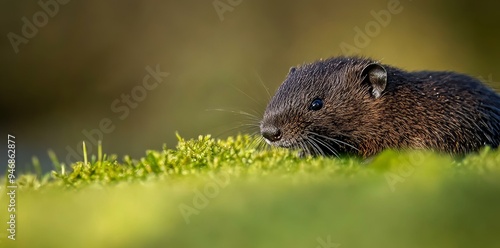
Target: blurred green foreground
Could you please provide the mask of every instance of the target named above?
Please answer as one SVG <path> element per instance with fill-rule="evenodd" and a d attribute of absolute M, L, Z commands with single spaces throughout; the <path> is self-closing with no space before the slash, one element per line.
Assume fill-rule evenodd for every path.
<path fill-rule="evenodd" d="M 428 152 L 411 152 L 399 153 L 387 151 L 368 161 L 354 158 L 298 158 L 294 152 L 282 150 L 256 150 L 250 147 L 254 140 L 244 135 L 226 140 L 216 140 L 206 137 L 188 141 L 180 139 L 177 148 L 160 151 L 147 151 L 145 157 L 137 161 L 127 158 L 119 162 L 114 158 L 100 155 L 89 158 L 89 163 L 80 162 L 72 165 L 73 171 L 55 161 L 56 170 L 50 176 L 22 175 L 18 177 L 16 233 L 15 242 L 6 238 L 7 218 L 6 181 L 1 186 L 1 247 L 312 247 L 500 247 L 500 152 L 487 149 L 464 158 L 452 158 Z"/>

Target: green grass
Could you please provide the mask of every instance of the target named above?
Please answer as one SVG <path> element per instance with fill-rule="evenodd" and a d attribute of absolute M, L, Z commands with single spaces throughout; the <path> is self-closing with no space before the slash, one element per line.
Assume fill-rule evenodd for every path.
<path fill-rule="evenodd" d="M 5 240 L 5 224 L 0 229 L 0 247 L 335 247 L 500 247 L 500 151 L 486 149 L 463 158 L 455 158 L 430 152 L 414 151 L 403 152 L 387 151 L 371 159 L 350 158 L 298 157 L 295 152 L 281 149 L 257 150 L 250 145 L 255 141 L 246 135 L 220 140 L 216 140 L 207 136 L 194 140 L 180 139 L 176 148 L 159 151 L 147 151 L 144 157 L 137 160 L 127 157 L 119 160 L 114 156 L 108 156 L 99 149 L 98 154 L 85 156 L 85 160 L 68 166 L 60 163 L 54 153 L 50 153 L 55 171 L 45 175 L 38 173 L 18 175 L 17 208 L 17 241 Z M 1 183 L 0 213 L 7 213 L 6 180 Z M 2 214 L 0 223 L 5 223 L 7 216 Z M 41 166 L 34 159 L 35 171 Z M 331 246 L 324 245 L 327 240 L 332 242 Z"/>

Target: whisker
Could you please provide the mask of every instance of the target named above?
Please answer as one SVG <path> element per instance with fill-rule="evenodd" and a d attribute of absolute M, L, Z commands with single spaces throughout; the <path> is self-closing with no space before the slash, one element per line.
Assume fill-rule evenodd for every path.
<path fill-rule="evenodd" d="M 308 137 L 311 139 L 320 144 L 330 151 L 334 156 L 339 157 L 339 154 L 337 150 L 336 152 L 336 149 L 326 142 L 320 139 L 318 139 L 314 137 Z"/>
<path fill-rule="evenodd" d="M 346 145 L 356 150 L 357 151 L 359 151 L 359 149 L 348 143 L 343 141 L 326 136 L 313 132 L 308 132 L 312 135 L 314 135 L 318 137 L 332 141 L 336 143 L 337 144 L 341 144 Z"/>
<path fill-rule="evenodd" d="M 338 150 L 337 152 L 337 149 L 330 144 L 323 140 L 317 140 L 330 151 L 332 152 L 332 154 L 338 158 L 340 157 L 340 154 Z"/>
<path fill-rule="evenodd" d="M 264 140 L 264 139 L 260 134 L 260 132 L 256 132 L 258 131 L 254 132 L 249 136 L 253 137 L 253 140 L 250 145 L 254 147 L 255 149 L 260 151 L 269 149 L 270 148 Z"/>
<path fill-rule="evenodd" d="M 251 147 L 257 150 L 260 150 L 261 147 L 264 142 L 263 138 L 261 136 L 257 136 L 257 132 L 255 132 L 249 136 L 252 137 L 253 140 L 252 141 L 249 145 Z"/>
<path fill-rule="evenodd" d="M 320 155 L 325 156 L 325 155 L 321 148 L 320 148 L 315 140 L 310 138 L 310 137 L 307 139 L 305 139 L 311 146 L 315 152 L 316 154 Z"/>
<path fill-rule="evenodd" d="M 230 134 L 235 134 L 235 131 L 237 131 L 241 133 L 249 133 L 247 132 L 253 133 L 257 133 L 258 127 L 258 125 L 251 124 L 239 123 L 238 125 L 234 125 L 233 127 L 225 129 L 226 130 L 221 131 L 217 131 L 217 132 L 214 137 L 220 138 L 221 137 Z"/>
<path fill-rule="evenodd" d="M 263 107 L 263 103 L 258 101 L 254 98 L 252 97 L 248 94 L 243 91 L 234 85 L 231 85 L 232 88 L 236 90 L 250 99 L 259 106 Z"/>
<path fill-rule="evenodd" d="M 317 152 L 317 151 L 313 145 L 312 145 L 310 140 L 306 139 L 305 139 L 303 143 L 302 141 L 304 147 L 308 147 L 309 150 L 309 148 L 311 149 L 313 154 L 316 154 Z M 305 153 L 307 152 L 303 149 L 304 154 L 311 154 L 309 153 Z"/>
<path fill-rule="evenodd" d="M 265 90 L 268 96 L 268 100 L 269 100 L 273 97 L 272 96 L 269 91 L 269 90 L 266 86 L 264 82 L 257 71 L 255 71 L 257 78 L 258 76 L 259 81 Z"/>
<path fill-rule="evenodd" d="M 311 154 L 311 152 L 308 146 L 301 141 L 301 142 L 296 143 L 301 146 L 299 147 L 297 147 L 297 149 L 302 151 L 306 154 Z"/>
<path fill-rule="evenodd" d="M 248 117 L 250 120 L 259 122 L 261 118 L 256 114 L 253 114 L 245 111 L 239 110 L 233 110 L 217 108 L 215 109 L 206 109 L 206 111 L 218 111 L 223 112 L 230 113 L 243 116 Z"/>

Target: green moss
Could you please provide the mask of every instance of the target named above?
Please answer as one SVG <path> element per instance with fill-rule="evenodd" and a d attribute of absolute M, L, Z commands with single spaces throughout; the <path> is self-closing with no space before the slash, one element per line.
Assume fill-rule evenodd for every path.
<path fill-rule="evenodd" d="M 335 158 L 315 157 L 299 157 L 296 151 L 281 149 L 255 149 L 256 140 L 250 136 L 241 135 L 221 141 L 204 135 L 192 141 L 180 138 L 176 149 L 148 150 L 141 159 L 123 158 L 105 154 L 99 146 L 97 155 L 87 154 L 85 161 L 67 165 L 60 163 L 53 152 L 49 152 L 55 170 L 48 174 L 19 174 L 17 196 L 17 241 L 10 241 L 2 231 L 1 247 L 274 247 L 323 247 L 321 242 L 329 240 L 344 247 L 494 247 L 497 243 L 497 235 L 500 225 L 500 151 L 489 149 L 461 158 L 457 158 L 424 151 L 388 151 L 367 160 L 350 157 Z M 2 185 L 0 206 L 7 206 L 5 189 Z M 41 168 L 35 158 L 35 168 Z M 6 223 L 4 215 L 0 223 Z"/>

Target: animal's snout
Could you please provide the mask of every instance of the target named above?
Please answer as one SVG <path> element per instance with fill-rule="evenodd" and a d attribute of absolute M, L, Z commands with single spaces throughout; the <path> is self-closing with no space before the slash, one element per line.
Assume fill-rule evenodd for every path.
<path fill-rule="evenodd" d="M 274 142 L 279 141 L 282 137 L 282 133 L 280 129 L 274 126 L 266 126 L 261 128 L 261 133 L 264 138 L 269 142 Z"/>

